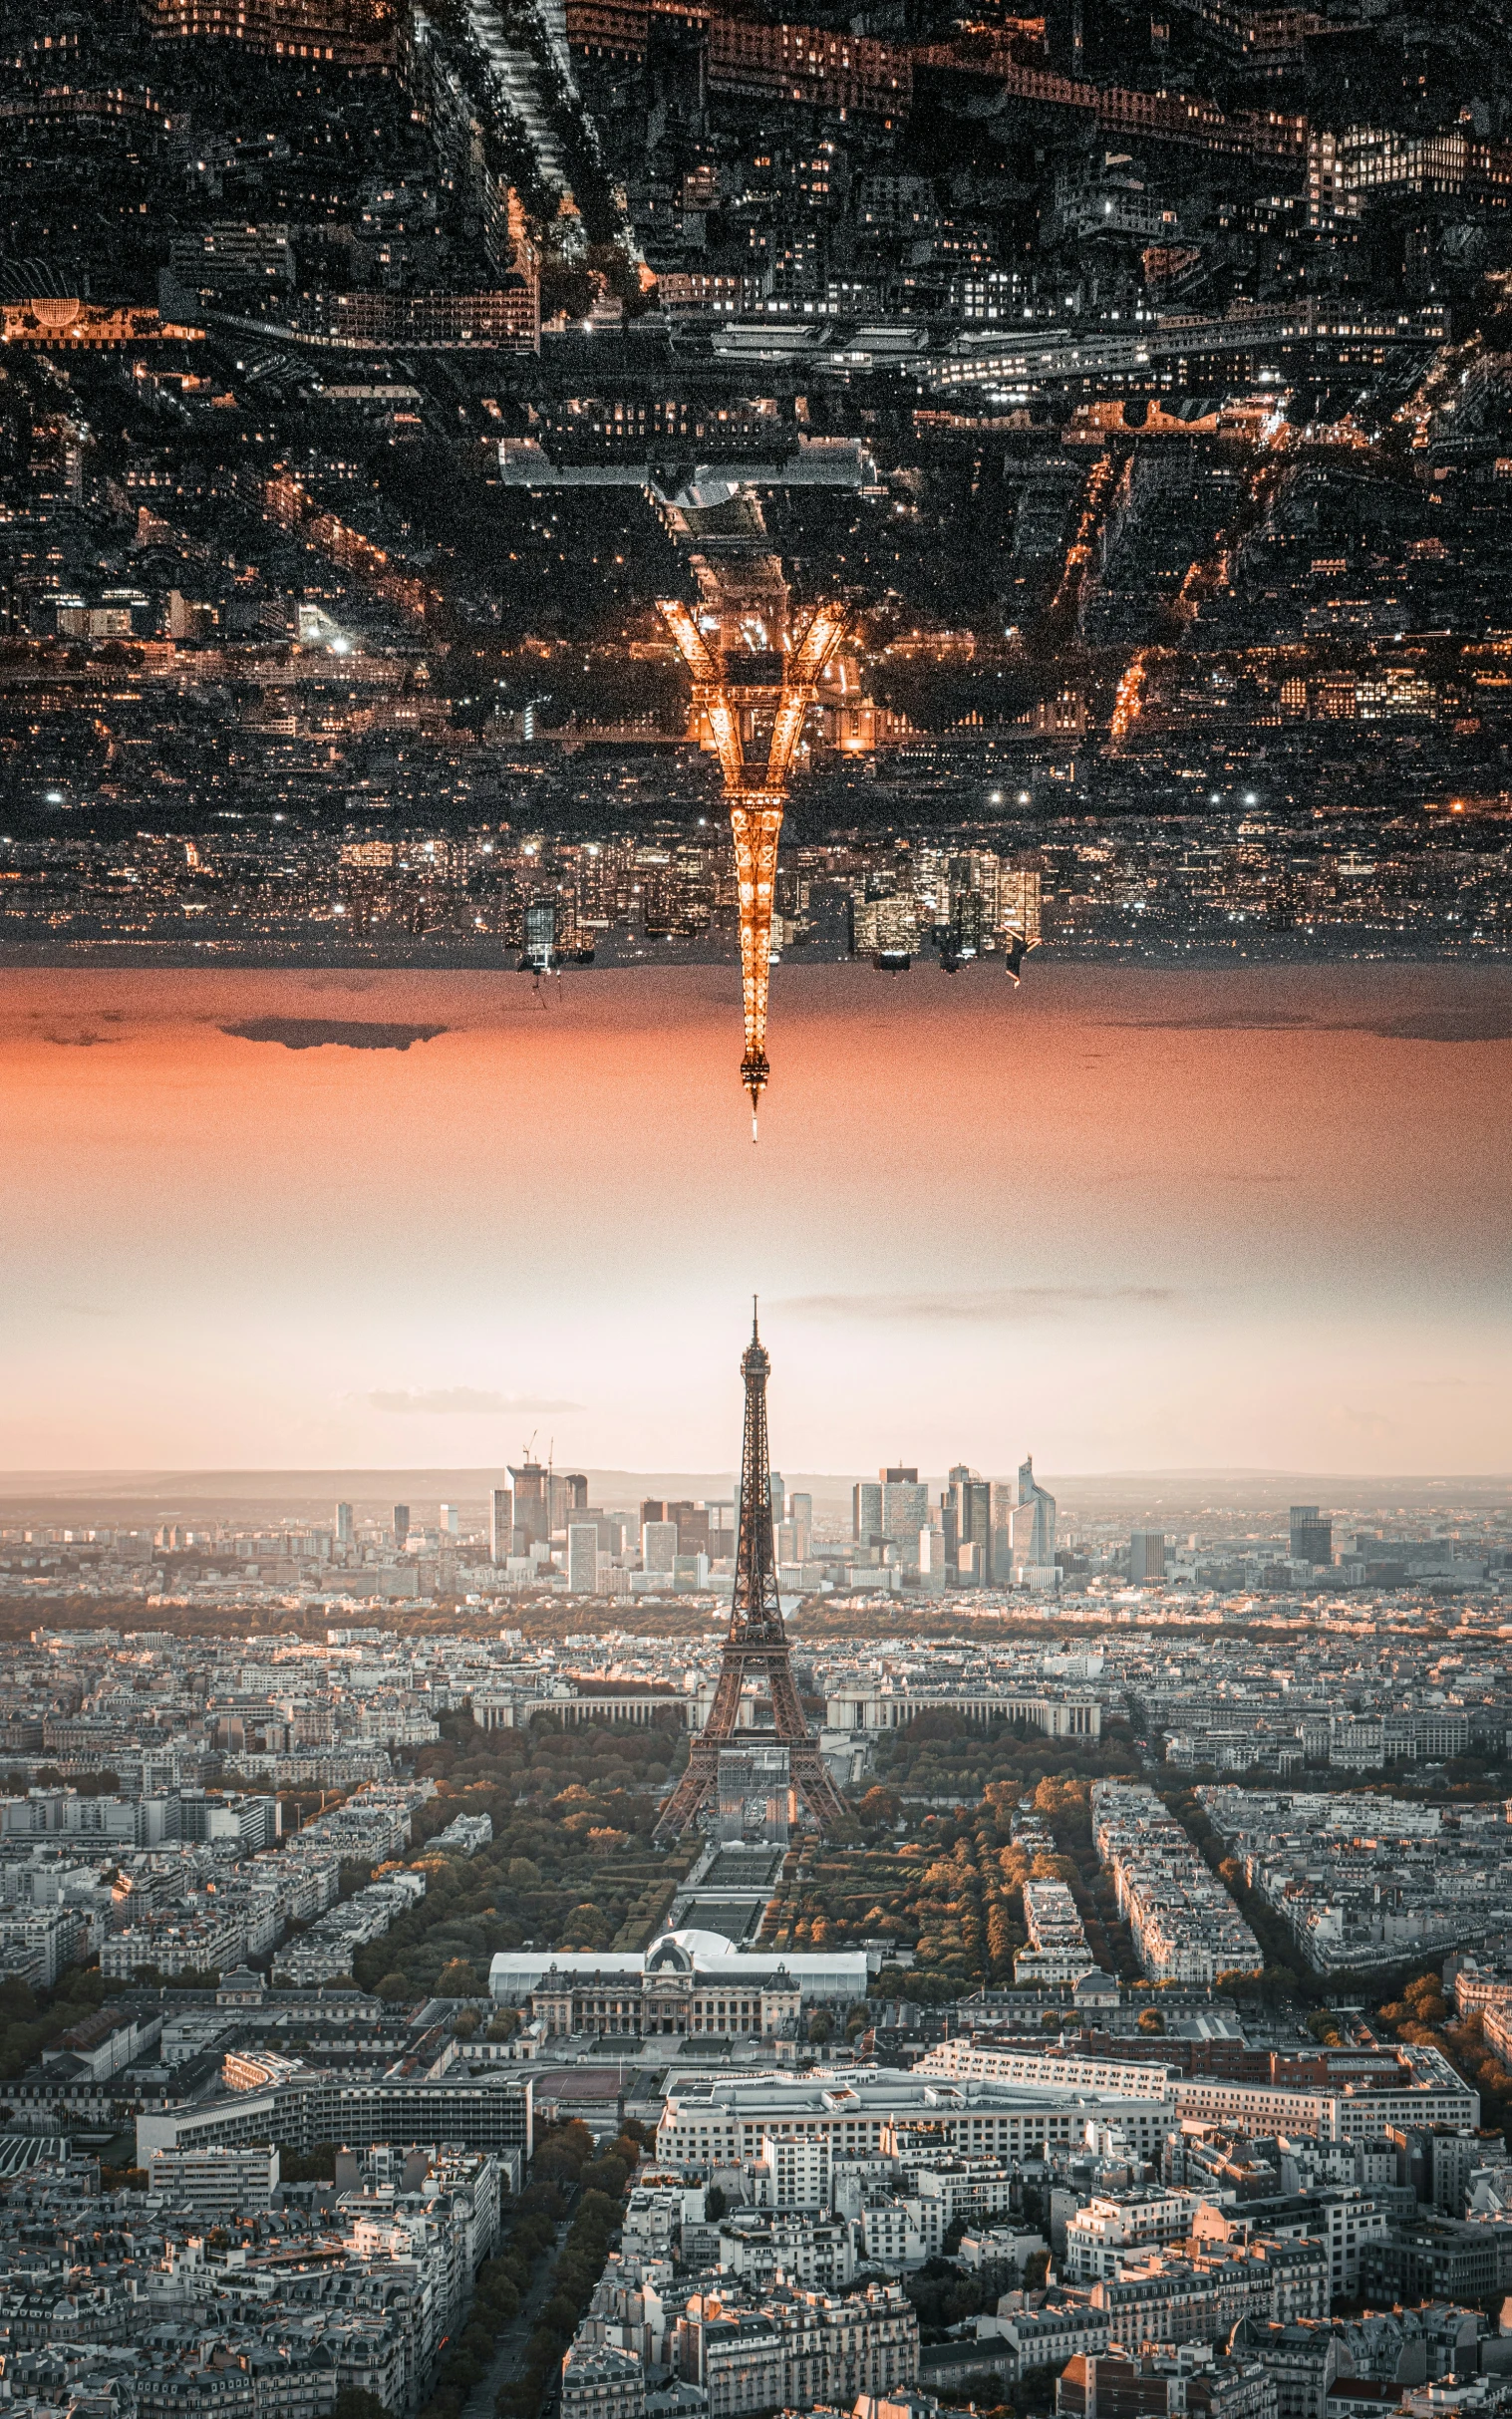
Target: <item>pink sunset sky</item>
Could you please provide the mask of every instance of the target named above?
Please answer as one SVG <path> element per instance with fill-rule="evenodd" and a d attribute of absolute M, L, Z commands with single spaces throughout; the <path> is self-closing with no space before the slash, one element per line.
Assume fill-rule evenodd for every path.
<path fill-rule="evenodd" d="M 864 1469 L 892 1459 L 1006 1470 L 1031 1446 L 1048 1469 L 1277 1466 L 1395 1472 L 1510 1468 L 1512 980 L 1476 969 L 1360 967 L 1206 974 L 1061 967 L 1036 958 L 1017 993 L 997 969 L 885 979 L 858 968 L 783 966 L 773 983 L 770 1085 L 755 1150 L 741 1090 L 737 971 L 586 972 L 536 989 L 519 976 L 0 973 L 0 1181 L 8 1259 L 0 1463 L 11 1469 L 475 1465 L 514 1457 L 533 1430 L 573 1466 L 729 1467 L 739 1438 L 738 1359 L 756 1290 L 772 1359 L 773 1451 L 789 1468 Z"/>

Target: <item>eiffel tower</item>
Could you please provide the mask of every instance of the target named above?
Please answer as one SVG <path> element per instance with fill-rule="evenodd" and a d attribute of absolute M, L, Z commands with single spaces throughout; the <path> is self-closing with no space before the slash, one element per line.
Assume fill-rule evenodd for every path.
<path fill-rule="evenodd" d="M 845 1805 L 808 1730 L 790 1665 L 789 1649 L 779 1605 L 772 1532 L 765 1389 L 771 1363 L 760 1342 L 755 1309 L 752 1340 L 741 1361 L 746 1391 L 737 1564 L 730 1626 L 710 1719 L 692 1742 L 688 1766 L 657 1825 L 655 1837 L 664 1841 L 680 1835 L 707 1800 L 717 1795 L 720 1747 L 736 1737 L 746 1677 L 764 1678 L 772 1709 L 772 1727 L 745 1736 L 789 1749 L 789 1777 L 821 1831 L 830 1831 L 845 1820 Z"/>
<path fill-rule="evenodd" d="M 677 600 L 661 600 L 660 609 L 692 674 L 695 729 L 706 719 L 720 758 L 726 798 L 730 809 L 737 867 L 745 1036 L 741 1080 L 752 1100 L 754 1139 L 760 1094 L 770 1076 L 765 1045 L 772 919 L 778 844 L 794 755 L 819 682 L 845 632 L 845 610 L 827 603 L 815 607 L 795 645 L 782 658 L 780 687 L 743 685 L 738 664 L 707 639 L 687 607 Z M 764 761 L 748 761 L 743 725 L 770 705 L 776 698 Z"/>

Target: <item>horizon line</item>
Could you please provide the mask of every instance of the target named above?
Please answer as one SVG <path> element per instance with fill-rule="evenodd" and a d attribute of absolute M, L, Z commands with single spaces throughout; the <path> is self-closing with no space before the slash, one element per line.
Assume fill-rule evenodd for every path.
<path fill-rule="evenodd" d="M 51 1482 L 100 1482 L 125 1480 L 329 1477 L 334 1475 L 462 1477 L 505 1470 L 509 1464 L 503 1458 L 477 1463 L 347 1463 L 291 1464 L 255 1463 L 208 1465 L 175 1464 L 0 1469 L 0 1489 Z M 1512 1485 L 1512 1469 L 1356 1469 L 1285 1464 L 1111 1465 L 1102 1468 L 1057 1469 L 1060 1482 L 1102 1478 L 1186 1480 L 1288 1479 L 1306 1476 L 1384 1484 L 1394 1480 L 1446 1484 L 1465 1480 Z M 642 1470 L 580 1458 L 577 1466 L 603 1476 L 652 1478 L 668 1475 L 672 1465 Z M 812 1470 L 793 1464 L 793 1474 L 851 1485 L 860 1474 L 853 1469 Z M 729 1468 L 678 1472 L 679 1476 L 721 1479 L 737 1475 L 733 1463 Z M 1016 1466 L 1002 1475 L 1016 1476 Z"/>

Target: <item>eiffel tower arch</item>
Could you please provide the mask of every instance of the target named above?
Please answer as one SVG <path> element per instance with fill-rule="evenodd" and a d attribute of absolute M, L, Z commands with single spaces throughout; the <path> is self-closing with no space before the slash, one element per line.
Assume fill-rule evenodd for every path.
<path fill-rule="evenodd" d="M 742 1359 L 745 1399 L 739 1538 L 731 1619 L 709 1721 L 692 1741 L 688 1766 L 657 1824 L 655 1837 L 665 1841 L 680 1835 L 708 1801 L 717 1798 L 720 1747 L 737 1737 L 744 1681 L 764 1682 L 772 1710 L 772 1728 L 744 1734 L 747 1739 L 788 1747 L 790 1782 L 821 1831 L 828 1833 L 846 1820 L 845 1804 L 808 1729 L 793 1675 L 778 1595 L 771 1516 L 765 1389 L 770 1365 L 754 1313 L 752 1339 Z"/>

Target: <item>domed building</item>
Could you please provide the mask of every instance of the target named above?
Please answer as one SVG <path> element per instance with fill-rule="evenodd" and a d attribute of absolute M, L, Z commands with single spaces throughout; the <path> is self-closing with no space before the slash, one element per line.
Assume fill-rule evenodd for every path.
<path fill-rule="evenodd" d="M 869 1963 L 864 1952 L 807 1953 L 744 1951 L 722 1934 L 691 1928 L 663 1933 L 645 1953 L 547 1951 L 499 1953 L 491 1962 L 490 1995 L 500 2003 L 524 2004 L 550 2035 L 587 2034 L 626 2038 L 770 2039 L 797 2021 L 804 2003 L 847 2004 L 866 1995 Z"/>

